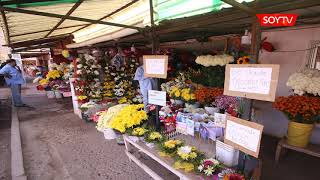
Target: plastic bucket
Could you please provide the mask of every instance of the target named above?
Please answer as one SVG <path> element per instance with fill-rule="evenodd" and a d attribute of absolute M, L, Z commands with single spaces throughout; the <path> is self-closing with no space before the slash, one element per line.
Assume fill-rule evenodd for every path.
<path fill-rule="evenodd" d="M 222 142 L 218 140 L 216 140 L 216 159 L 220 161 L 220 162 L 228 167 L 233 167 L 238 165 L 239 151 L 231 146 Z"/>
<path fill-rule="evenodd" d="M 51 99 L 55 98 L 55 95 L 54 91 L 46 91 L 46 94 L 49 99 Z"/>
<path fill-rule="evenodd" d="M 62 93 L 58 91 L 54 91 L 55 95 L 55 96 L 57 99 L 61 99 L 62 97 Z"/>
<path fill-rule="evenodd" d="M 290 121 L 288 127 L 288 136 L 287 143 L 290 145 L 298 147 L 305 147 L 308 145 L 310 137 L 312 133 L 313 127 L 314 129 L 314 124 L 306 124 L 294 122 Z"/>

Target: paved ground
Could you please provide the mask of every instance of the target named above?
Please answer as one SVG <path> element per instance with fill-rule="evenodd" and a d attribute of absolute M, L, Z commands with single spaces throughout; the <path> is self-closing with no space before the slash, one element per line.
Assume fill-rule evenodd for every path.
<path fill-rule="evenodd" d="M 122 180 L 147 179 L 151 178 L 137 166 L 129 161 L 124 152 L 124 147 L 116 145 L 115 141 L 106 141 L 101 133 L 97 132 L 93 124 L 89 124 L 84 122 L 73 114 L 71 100 L 50 100 L 42 95 L 32 96 L 29 93 L 29 97 L 24 98 L 26 103 L 35 107 L 35 111 L 25 108 L 20 108 L 18 113 L 20 121 L 23 151 L 26 172 L 29 180 L 91 180 L 120 179 Z"/>
<path fill-rule="evenodd" d="M 24 101 L 36 108 L 36 110 L 31 110 L 27 108 L 20 108 L 19 113 L 25 168 L 29 180 L 103 180 L 107 179 L 136 180 L 142 180 L 151 178 L 137 166 L 129 162 L 124 152 L 124 147 L 116 145 L 115 141 L 108 141 L 104 139 L 103 134 L 97 132 L 93 124 L 84 122 L 73 114 L 71 100 L 50 100 L 40 93 L 35 94 L 31 87 L 24 89 L 24 94 L 28 94 Z M 291 152 L 285 157 L 281 159 L 280 164 L 274 165 L 274 156 L 277 142 L 276 138 L 264 136 L 262 142 L 261 156 L 263 160 L 262 180 L 314 180 L 319 179 L 318 170 L 318 166 L 320 163 L 320 158 L 316 158 L 299 153 Z M 155 162 L 147 163 L 154 169 L 162 172 Z M 171 179 L 168 175 L 165 179 Z M 167 173 L 160 173 L 165 175 Z"/>
<path fill-rule="evenodd" d="M 7 180 L 11 179 L 10 176 L 10 168 L 11 164 L 10 153 L 10 137 L 11 133 L 10 129 L 11 125 L 11 105 L 9 100 L 7 99 L 0 98 L 0 180 Z M 0 94 L 4 95 L 3 91 L 0 90 Z"/>

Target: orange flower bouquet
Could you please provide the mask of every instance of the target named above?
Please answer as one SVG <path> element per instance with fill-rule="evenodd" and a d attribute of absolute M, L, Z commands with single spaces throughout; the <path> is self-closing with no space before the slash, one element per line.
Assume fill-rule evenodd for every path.
<path fill-rule="evenodd" d="M 215 101 L 215 98 L 222 95 L 223 93 L 223 89 L 219 88 L 211 88 L 201 87 L 203 88 L 198 88 L 195 92 L 196 100 L 202 104 L 206 105 L 210 104 Z"/>
<path fill-rule="evenodd" d="M 274 103 L 273 102 L 273 107 L 278 110 L 283 112 L 287 116 L 290 121 L 293 121 L 299 123 L 308 124 L 312 124 L 320 122 L 320 97 L 302 96 L 293 95 L 295 96 L 282 97 L 278 97 Z"/>

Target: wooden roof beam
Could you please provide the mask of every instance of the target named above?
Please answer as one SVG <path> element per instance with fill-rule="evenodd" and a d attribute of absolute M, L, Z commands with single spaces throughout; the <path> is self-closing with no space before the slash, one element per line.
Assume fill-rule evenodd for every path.
<path fill-rule="evenodd" d="M 9 36 L 12 37 L 21 36 L 26 35 L 38 33 L 50 31 L 52 29 L 45 29 L 47 30 L 36 31 L 25 33 L 23 33 Z M 86 24 L 82 24 L 78 25 L 68 26 L 60 28 L 55 29 L 58 30 L 70 28 L 82 26 L 88 25 L 87 22 Z"/>
<path fill-rule="evenodd" d="M 8 44 L 10 45 L 11 43 L 10 39 L 10 35 L 7 19 L 5 13 L 3 10 L 0 10 L 1 11 L 1 15 L 5 26 L 6 39 Z"/>
<path fill-rule="evenodd" d="M 249 7 L 234 0 L 221 0 L 224 2 L 230 5 L 243 11 L 249 14 L 250 15 L 254 16 L 258 13 L 255 10 Z"/>
<path fill-rule="evenodd" d="M 103 18 L 97 19 L 100 21 L 115 14 L 124 9 L 130 6 L 140 0 L 132 0 L 131 2 L 114 11 L 107 15 L 102 17 Z M 73 31 L 72 33 L 79 31 L 90 26 L 91 25 L 92 25 L 92 23 Z"/>
<path fill-rule="evenodd" d="M 42 2 L 46 2 L 50 0 L 11 0 L 9 1 L 1 1 L 0 4 L 2 6 L 9 5 L 13 5 L 26 4 L 31 3 Z"/>
<path fill-rule="evenodd" d="M 6 7 L 0 6 L 0 10 L 2 10 L 12 12 L 27 14 L 42 16 L 56 18 L 60 18 L 60 19 L 64 18 L 64 15 L 57 14 L 44 12 L 34 11 L 25 9 L 15 8 Z M 65 17 L 65 19 L 85 22 L 96 24 L 102 24 L 112 26 L 127 28 L 139 30 L 143 29 L 142 28 L 134 26 L 132 26 L 121 24 L 109 22 L 102 21 L 100 20 L 95 20 L 84 18 L 77 17 L 71 16 Z"/>
<path fill-rule="evenodd" d="M 75 3 L 72 7 L 63 18 L 61 18 L 59 22 L 44 36 L 47 37 L 61 25 L 66 19 L 68 17 L 81 5 L 84 0 L 79 0 L 79 1 Z"/>
<path fill-rule="evenodd" d="M 58 40 L 62 40 L 68 38 L 72 36 L 71 34 L 62 34 L 64 35 L 55 36 L 47 38 L 42 38 L 31 40 L 24 41 L 13 43 L 11 43 L 10 47 L 12 48 L 23 47 L 32 45 L 36 44 L 40 44 L 48 42 L 50 42 Z"/>

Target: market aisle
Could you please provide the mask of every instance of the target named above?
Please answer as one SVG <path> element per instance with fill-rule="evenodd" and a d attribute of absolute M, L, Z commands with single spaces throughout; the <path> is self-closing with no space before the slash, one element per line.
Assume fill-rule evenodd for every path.
<path fill-rule="evenodd" d="M 62 100 L 48 99 L 43 95 L 40 94 L 36 95 L 32 94 L 32 89 L 27 91 L 28 96 L 24 98 L 26 103 L 36 108 L 36 110 L 31 110 L 27 108 L 20 108 L 19 113 L 22 141 L 25 169 L 29 180 L 47 180 L 51 179 L 58 180 L 99 180 L 112 179 L 131 180 L 138 179 L 140 180 L 149 179 L 151 178 L 137 166 L 130 162 L 124 152 L 124 147 L 117 145 L 115 141 L 106 141 L 101 133 L 97 131 L 92 123 L 86 123 L 73 114 L 71 100 Z"/>
<path fill-rule="evenodd" d="M 10 173 L 11 165 L 11 158 L 10 147 L 11 127 L 11 104 L 9 98 L 9 93 L 8 89 L 4 88 L 0 88 L 0 180 L 7 180 L 11 179 L 10 177 L 11 171 Z"/>

